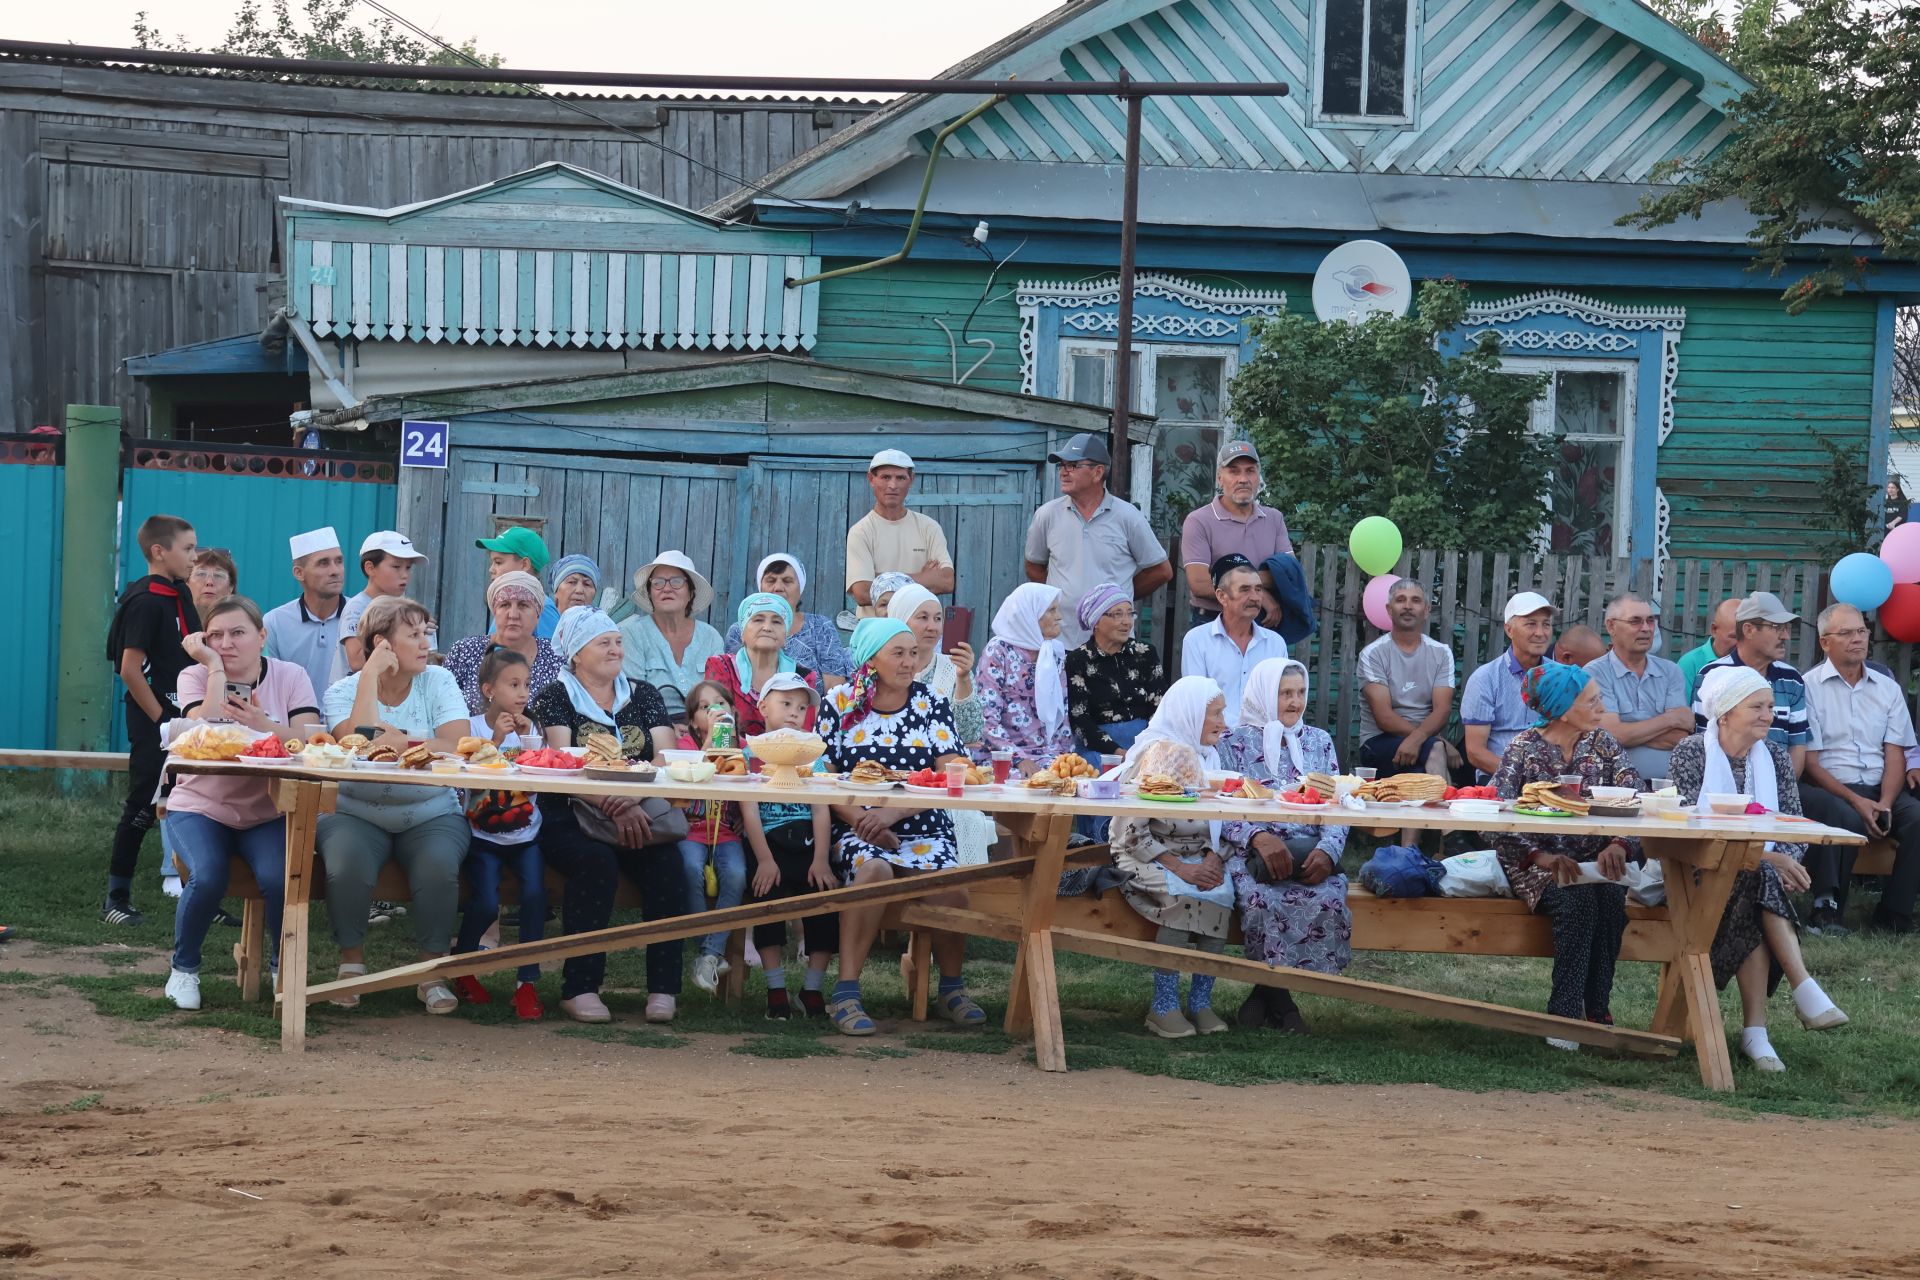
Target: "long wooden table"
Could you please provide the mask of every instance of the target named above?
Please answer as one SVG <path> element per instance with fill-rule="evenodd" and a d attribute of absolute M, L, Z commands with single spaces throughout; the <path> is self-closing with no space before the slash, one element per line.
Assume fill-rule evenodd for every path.
<path fill-rule="evenodd" d="M 1716 1090 L 1733 1088 L 1732 1068 L 1708 955 L 1736 873 L 1756 865 L 1766 841 L 1862 844 L 1858 835 L 1803 820 L 1775 817 L 1688 820 L 1591 818 L 1459 817 L 1443 809 L 1357 811 L 1337 805 L 1312 815 L 1211 798 L 1179 807 L 1129 798 L 1101 801 L 1056 797 L 1016 787 L 977 789 L 959 798 L 810 784 L 798 789 L 751 783 L 637 782 L 516 773 L 496 778 L 473 774 L 320 769 L 169 760 L 172 772 L 263 776 L 286 818 L 286 907 L 282 932 L 280 1001 L 283 1049 L 304 1049 L 307 1005 L 341 996 L 395 988 L 462 973 L 482 973 L 867 905 L 898 903 L 905 924 L 1012 940 L 1018 948 L 1004 1024 L 1009 1034 L 1032 1035 L 1040 1068 L 1066 1070 L 1054 957 L 1057 949 L 1172 967 L 1417 1012 L 1433 1017 L 1643 1054 L 1672 1055 L 1686 1038 L 1695 1042 L 1703 1082 Z M 1664 869 L 1675 960 L 1664 969 L 1653 1026 L 1639 1031 L 1332 976 L 1055 926 L 1056 894 L 1075 815 L 1253 819 L 1385 829 L 1635 836 Z M 339 785 L 358 781 L 459 789 L 507 786 L 527 792 L 733 802 L 779 799 L 873 807 L 971 809 L 996 813 L 1014 833 L 1018 857 L 1000 861 L 606 929 L 420 962 L 352 978 L 309 984 L 308 949 L 316 825 L 321 814 L 333 811 Z M 1004 877 L 1022 881 L 1018 919 L 923 903 L 930 895 Z"/>

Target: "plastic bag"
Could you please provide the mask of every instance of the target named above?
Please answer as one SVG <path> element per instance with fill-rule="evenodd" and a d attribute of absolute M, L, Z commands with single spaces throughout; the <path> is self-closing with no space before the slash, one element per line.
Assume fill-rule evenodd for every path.
<path fill-rule="evenodd" d="M 1481 850 L 1454 855 L 1443 860 L 1444 876 L 1438 888 L 1442 896 L 1461 898 L 1486 897 L 1512 898 L 1512 891 L 1494 850 Z"/>
<path fill-rule="evenodd" d="M 1378 897 L 1413 897 L 1437 895 L 1445 872 L 1443 864 L 1425 855 L 1419 849 L 1403 846 L 1383 846 L 1376 851 L 1360 871 L 1359 876 L 1362 886 Z"/>
<path fill-rule="evenodd" d="M 1615 883 L 1624 887 L 1631 901 L 1644 906 L 1660 906 L 1666 903 L 1663 868 L 1658 861 L 1650 859 L 1644 863 L 1628 862 L 1620 881 L 1609 881 L 1599 873 L 1597 862 L 1580 862 L 1581 879 L 1576 883 L 1589 884 Z"/>

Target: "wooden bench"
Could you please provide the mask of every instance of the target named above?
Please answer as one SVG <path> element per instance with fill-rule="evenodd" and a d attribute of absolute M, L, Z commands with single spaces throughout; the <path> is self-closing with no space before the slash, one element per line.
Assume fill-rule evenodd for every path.
<path fill-rule="evenodd" d="M 1884 876 L 1892 873 L 1897 848 L 1892 841 L 1884 838 L 1870 839 L 1858 853 L 1852 873 L 1857 876 Z"/>

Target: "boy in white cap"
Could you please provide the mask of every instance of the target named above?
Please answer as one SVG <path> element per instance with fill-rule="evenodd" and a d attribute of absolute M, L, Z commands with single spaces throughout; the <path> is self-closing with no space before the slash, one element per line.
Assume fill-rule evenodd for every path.
<path fill-rule="evenodd" d="M 939 524 L 924 514 L 909 510 L 905 504 L 914 479 L 914 461 L 899 449 L 882 449 L 872 457 L 867 475 L 875 501 L 874 508 L 851 527 L 847 536 L 846 587 L 856 601 L 860 618 L 881 616 L 870 595 L 873 578 L 888 572 L 902 573 L 937 595 L 954 591 L 955 575 L 945 535 Z"/>
<path fill-rule="evenodd" d="M 358 671 L 365 657 L 357 637 L 358 621 L 368 606 L 379 597 L 406 597 L 413 568 L 427 559 L 404 534 L 391 530 L 381 530 L 368 535 L 361 544 L 358 561 L 367 581 L 366 589 L 347 600 L 341 616 L 339 659 L 332 670 L 333 679 L 337 680 Z M 437 637 L 429 631 L 428 641 L 431 648 L 437 649 Z"/>
<path fill-rule="evenodd" d="M 294 535 L 289 539 L 293 575 L 300 587 L 300 595 L 265 614 L 268 656 L 299 665 L 307 671 L 317 695 L 328 686 L 339 645 L 343 612 L 344 556 L 336 531 L 329 526 Z"/>
<path fill-rule="evenodd" d="M 1473 671 L 1463 690 L 1460 713 L 1466 754 L 1483 781 L 1496 772 L 1509 742 L 1538 718 L 1526 705 L 1519 690 L 1527 672 L 1542 663 L 1553 641 L 1554 606 L 1543 596 L 1527 590 L 1511 596 L 1504 610 L 1504 627 L 1511 646 L 1505 653 Z"/>

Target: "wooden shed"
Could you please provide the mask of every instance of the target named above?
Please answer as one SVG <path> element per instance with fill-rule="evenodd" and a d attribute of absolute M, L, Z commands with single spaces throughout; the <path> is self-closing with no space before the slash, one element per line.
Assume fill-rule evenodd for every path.
<path fill-rule="evenodd" d="M 634 571 L 662 549 L 681 548 L 711 577 L 719 596 L 708 617 L 724 631 L 760 557 L 779 550 L 793 553 L 809 571 L 803 608 L 832 616 L 844 607 L 845 532 L 871 507 L 866 464 L 880 447 L 904 449 L 915 459 L 917 478 L 910 505 L 940 521 L 955 553 L 958 585 L 953 601 L 974 610 L 974 644 L 983 644 L 992 604 L 1023 580 L 1023 540 L 1033 509 L 1051 495 L 1046 454 L 1072 433 L 1107 430 L 1106 411 L 1061 401 L 840 367 L 784 355 L 763 354 L 639 370 L 374 398 L 360 407 L 369 425 L 415 418 L 450 422 L 448 469 L 402 469 L 397 523 L 434 557 L 414 577 L 414 594 L 437 609 L 443 637 L 478 633 L 484 624 L 484 565 L 473 541 L 513 522 L 536 526 L 555 555 L 584 552 L 626 590 Z M 1150 421 L 1139 419 L 1134 434 L 1144 441 Z"/>

